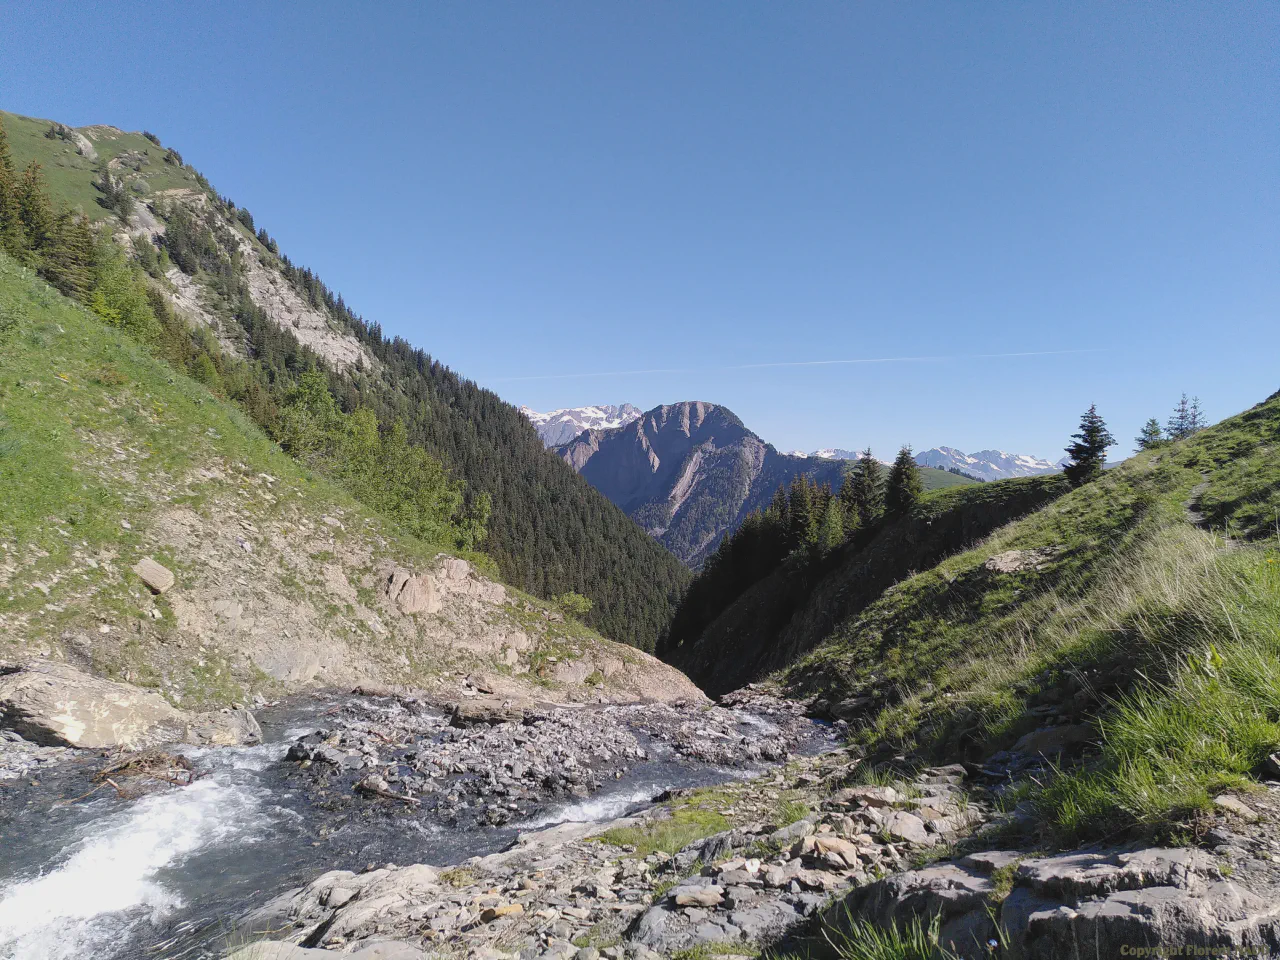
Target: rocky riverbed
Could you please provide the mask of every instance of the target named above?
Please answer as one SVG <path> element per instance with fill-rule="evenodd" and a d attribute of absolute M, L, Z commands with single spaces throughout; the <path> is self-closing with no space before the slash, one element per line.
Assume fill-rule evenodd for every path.
<path fill-rule="evenodd" d="M 387 862 L 450 864 L 499 852 L 539 826 L 611 818 L 649 805 L 663 790 L 719 783 L 751 775 L 792 755 L 831 747 L 831 730 L 807 720 L 799 709 L 767 698 L 724 706 L 700 704 L 560 705 L 498 697 L 469 681 L 449 701 L 389 690 L 307 696 L 259 709 L 263 743 L 230 747 L 182 746 L 122 755 L 118 751 L 39 746 L 10 733 L 0 744 L 0 849 L 0 957 L 15 960 L 82 957 L 215 957 L 249 908 L 334 868 L 356 871 Z"/>

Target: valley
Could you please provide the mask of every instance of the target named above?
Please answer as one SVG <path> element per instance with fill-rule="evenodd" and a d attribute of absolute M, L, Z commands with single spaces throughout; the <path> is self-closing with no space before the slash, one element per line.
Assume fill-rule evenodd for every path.
<path fill-rule="evenodd" d="M 945 447 L 883 461 L 781 453 L 716 402 L 520 410 L 359 314 L 157 136 L 4 113 L 0 171 L 0 958 L 247 960 L 483 958 L 487 960 L 703 960 L 715 956 L 874 958 L 1119 956 L 1134 943 L 1253 955 L 1279 949 L 1280 832 L 1280 392 L 1222 421 L 1147 432 L 1137 455 L 1111 465 L 1106 424 L 1091 406 L 1065 462 Z"/>

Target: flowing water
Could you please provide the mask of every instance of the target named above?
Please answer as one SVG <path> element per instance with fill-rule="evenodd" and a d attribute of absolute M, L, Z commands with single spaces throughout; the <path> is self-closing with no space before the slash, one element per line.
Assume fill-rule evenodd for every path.
<path fill-rule="evenodd" d="M 712 784 L 756 772 L 704 766 L 673 757 L 661 744 L 649 744 L 651 757 L 591 797 L 547 808 L 521 824 L 459 830 L 384 804 L 363 804 L 357 814 L 335 815 L 290 777 L 295 765 L 283 761 L 289 742 L 315 728 L 334 699 L 311 698 L 262 711 L 263 746 L 183 750 L 206 774 L 189 786 L 165 789 L 130 801 L 101 788 L 86 799 L 75 799 L 94 789 L 89 765 L 72 763 L 41 772 L 39 781 L 0 781 L 0 960 L 194 960 L 220 956 L 228 937 L 235 940 L 235 919 L 276 895 L 332 869 L 360 869 L 371 863 L 428 863 L 441 866 L 506 848 L 520 832 L 560 822 L 608 820 L 645 807 L 664 789 Z M 744 730 L 768 721 L 743 713 Z"/>

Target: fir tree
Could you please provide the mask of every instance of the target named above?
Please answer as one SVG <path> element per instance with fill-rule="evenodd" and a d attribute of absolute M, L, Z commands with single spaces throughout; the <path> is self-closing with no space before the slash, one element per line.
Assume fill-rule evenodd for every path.
<path fill-rule="evenodd" d="M 20 215 L 18 196 L 18 179 L 12 161 L 3 123 L 0 123 L 0 248 L 15 258 L 21 260 L 27 260 L 27 239 Z"/>
<path fill-rule="evenodd" d="M 1153 417 L 1145 423 L 1139 435 L 1135 440 L 1137 450 L 1140 451 L 1152 449 L 1159 446 L 1165 442 L 1162 429 L 1158 420 Z"/>
<path fill-rule="evenodd" d="M 65 215 L 57 221 L 39 252 L 39 266 L 41 274 L 64 295 L 88 303 L 94 284 L 95 241 L 86 217 Z"/>
<path fill-rule="evenodd" d="M 818 533 L 818 549 L 822 555 L 828 554 L 840 546 L 844 541 L 846 532 L 845 527 L 844 507 L 842 501 L 836 497 L 830 497 L 822 517 Z"/>
<path fill-rule="evenodd" d="M 1072 460 L 1063 470 L 1073 486 L 1077 487 L 1094 479 L 1101 474 L 1105 461 L 1106 450 L 1116 443 L 1103 419 L 1096 411 L 1096 405 L 1092 405 L 1082 417 L 1079 432 L 1073 435 L 1074 442 L 1065 450 Z"/>
<path fill-rule="evenodd" d="M 1183 393 L 1166 427 L 1166 432 L 1169 439 L 1174 440 L 1184 439 L 1202 430 L 1207 424 L 1206 419 L 1203 414 L 1198 397 L 1190 399 Z"/>
<path fill-rule="evenodd" d="M 885 507 L 888 515 L 899 516 L 909 511 L 919 500 L 923 493 L 923 485 L 910 445 L 901 448 L 890 470 L 885 498 Z"/>
<path fill-rule="evenodd" d="M 854 463 L 840 492 L 852 521 L 855 516 L 858 527 L 867 528 L 877 523 L 883 512 L 884 495 L 883 488 L 883 467 L 868 447 Z"/>
<path fill-rule="evenodd" d="M 817 515 L 814 502 L 814 490 L 808 478 L 802 474 L 798 474 L 793 479 L 790 486 L 789 503 L 790 538 L 793 549 L 808 543 L 817 542 Z"/>
<path fill-rule="evenodd" d="M 1189 425 L 1191 434 L 1196 433 L 1208 426 L 1207 418 L 1204 416 L 1198 396 L 1192 398 L 1189 413 Z"/>
<path fill-rule="evenodd" d="M 18 182 L 18 210 L 30 247 L 38 251 L 49 243 L 56 223 L 54 212 L 46 191 L 40 165 L 33 161 L 24 171 Z"/>

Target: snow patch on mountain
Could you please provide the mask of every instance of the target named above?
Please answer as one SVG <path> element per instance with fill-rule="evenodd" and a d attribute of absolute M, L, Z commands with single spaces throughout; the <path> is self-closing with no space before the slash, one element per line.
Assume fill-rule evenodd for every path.
<path fill-rule="evenodd" d="M 954 467 L 985 480 L 994 480 L 1051 473 L 1061 470 L 1061 464 L 1025 454 L 1013 454 L 993 449 L 979 451 L 969 454 L 952 447 L 937 447 L 918 454 L 916 460 L 919 465 L 947 469 Z"/>
<path fill-rule="evenodd" d="M 566 444 L 584 431 L 590 429 L 610 429 L 624 426 L 641 417 L 643 412 L 630 403 L 624 403 L 619 405 L 595 405 L 541 412 L 535 411 L 526 406 L 520 406 L 520 412 L 527 417 L 534 426 L 545 446 L 550 447 Z"/>

